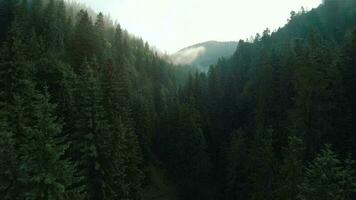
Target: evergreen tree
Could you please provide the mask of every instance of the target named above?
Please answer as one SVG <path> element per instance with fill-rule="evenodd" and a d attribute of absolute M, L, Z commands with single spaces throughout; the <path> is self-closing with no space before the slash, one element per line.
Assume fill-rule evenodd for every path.
<path fill-rule="evenodd" d="M 355 181 L 352 161 L 342 161 L 327 147 L 315 158 L 316 154 L 324 143 L 331 143 L 343 159 L 349 152 L 355 156 L 355 93 L 356 33 L 354 29 L 356 18 L 355 12 L 356 0 L 325 0 L 321 6 L 310 11 L 292 12 L 287 25 L 274 32 L 267 30 L 248 41 L 240 41 L 232 58 L 222 58 L 205 73 L 197 73 L 189 67 L 177 67 L 167 62 L 150 48 L 142 39 L 136 38 L 118 25 L 114 27 L 110 19 L 101 13 L 97 14 L 77 3 L 60 0 L 0 0 L 0 196 L 4 199 L 144 199 L 147 188 L 160 188 L 154 184 L 166 180 L 155 172 L 168 170 L 168 178 L 172 178 L 181 198 L 188 199 L 355 199 Z M 304 162 L 314 159 L 305 170 Z M 94 22 L 90 18 L 96 15 Z M 288 138 L 295 131 L 295 136 Z"/>
<path fill-rule="evenodd" d="M 227 157 L 226 176 L 225 199 L 248 199 L 248 192 L 249 188 L 247 179 L 248 167 L 246 164 L 248 159 L 246 139 L 245 133 L 241 129 L 233 133 L 229 148 Z"/>
<path fill-rule="evenodd" d="M 54 54 L 59 56 L 63 56 L 64 55 L 64 51 L 65 31 L 66 9 L 64 3 L 60 1 L 54 0 L 49 0 L 48 4 L 45 6 L 44 10 L 44 14 L 43 21 L 44 19 L 43 28 L 43 36 L 45 43 L 44 45 L 46 49 L 49 54 Z"/>
<path fill-rule="evenodd" d="M 356 70 L 354 66 L 356 65 L 356 30 L 352 30 L 347 37 L 347 41 L 343 49 L 342 62 L 341 66 L 342 82 L 342 88 L 339 89 L 343 92 L 342 98 L 339 99 L 338 105 L 339 109 L 337 113 L 335 122 L 337 125 L 337 130 L 338 134 L 333 134 L 329 137 L 331 137 L 335 148 L 339 149 L 343 152 L 350 152 L 355 160 L 356 150 L 355 144 L 356 138 L 354 134 L 353 135 L 356 126 L 353 122 L 356 117 L 356 113 L 355 109 L 349 109 L 354 107 L 354 102 L 356 102 L 356 98 L 354 94 L 356 91 L 356 84 L 354 76 L 356 74 Z"/>
<path fill-rule="evenodd" d="M 78 173 L 83 179 L 82 183 L 85 191 L 85 199 L 105 199 L 104 189 L 105 185 L 104 174 L 104 162 L 109 159 L 107 154 L 108 152 L 106 148 L 110 140 L 107 121 L 105 119 L 104 111 L 102 105 L 102 95 L 98 78 L 90 65 L 86 61 L 83 67 L 83 71 L 79 78 L 75 93 L 76 95 L 75 99 L 76 115 L 76 132 L 73 137 L 73 145 L 75 149 L 74 159 L 77 163 L 77 169 Z"/>
<path fill-rule="evenodd" d="M 300 193 L 298 199 L 305 200 L 303 199 L 328 200 L 350 200 L 354 197 L 356 190 L 354 168 L 353 166 L 354 162 L 347 160 L 343 161 L 339 159 L 337 155 L 332 151 L 329 145 L 326 145 L 325 147 L 317 157 L 308 165 L 304 179 L 304 180 L 300 185 Z"/>
<path fill-rule="evenodd" d="M 199 115 L 193 106 L 188 104 L 186 104 L 178 107 L 177 113 L 173 113 L 172 119 L 168 120 L 170 124 L 166 133 L 165 137 L 162 142 L 163 146 L 161 152 L 167 164 L 179 186 L 182 191 L 182 198 L 189 199 L 195 199 L 199 198 L 208 199 L 213 197 L 205 190 L 209 187 L 210 179 L 210 174 L 211 166 L 209 157 L 207 153 L 205 137 L 200 126 Z"/>
<path fill-rule="evenodd" d="M 250 187 L 251 187 L 250 194 L 250 198 L 254 200 L 265 199 L 273 199 L 275 198 L 274 194 L 276 181 L 277 167 L 277 160 L 274 154 L 273 143 L 272 138 L 273 130 L 268 130 L 257 134 L 249 149 L 250 153 L 250 164 L 249 164 L 251 172 L 248 178 Z"/>
<path fill-rule="evenodd" d="M 104 63 L 104 58 L 106 51 L 106 47 L 105 49 L 106 43 L 106 42 L 104 38 L 105 30 L 105 26 L 104 17 L 102 13 L 99 13 L 97 16 L 94 26 L 95 34 L 96 34 L 96 38 L 95 43 L 96 41 L 96 46 L 95 48 L 98 61 L 99 65 L 100 64 Z"/>
<path fill-rule="evenodd" d="M 77 73 L 81 73 L 81 71 L 86 69 L 82 69 L 80 68 L 86 65 L 83 65 L 85 60 L 89 60 L 94 58 L 95 54 L 95 37 L 96 39 L 92 21 L 87 11 L 82 10 L 78 13 L 77 20 L 75 27 L 73 35 L 72 35 L 68 51 L 69 55 L 70 63 L 73 68 Z"/>
<path fill-rule="evenodd" d="M 46 91 L 44 95 L 35 94 L 34 100 L 27 109 L 24 100 L 20 97 L 16 97 L 15 112 L 18 116 L 19 122 L 23 121 L 16 130 L 16 148 L 18 152 L 19 166 L 19 171 L 20 175 L 17 179 L 18 183 L 17 188 L 20 193 L 15 196 L 19 199 L 65 199 L 80 198 L 79 190 L 71 191 L 70 187 L 77 182 L 74 177 L 74 167 L 69 161 L 62 158 L 69 146 L 64 142 L 64 138 L 60 137 L 61 130 L 61 126 L 52 115 L 54 107 L 49 102 L 49 97 Z M 30 117 L 33 119 L 22 119 L 22 117 Z M 27 122 L 22 120 L 32 120 Z M 29 113 L 22 113 L 24 112 L 31 112 Z"/>
<path fill-rule="evenodd" d="M 294 98 L 295 102 L 295 106 L 292 118 L 293 123 L 292 128 L 295 129 L 301 133 L 305 139 L 308 155 L 312 155 L 317 152 L 323 142 L 323 137 L 332 129 L 331 124 L 335 103 L 335 97 L 337 94 L 336 88 L 340 73 L 329 49 L 326 49 L 322 46 L 321 39 L 316 32 L 311 32 L 308 44 L 302 41 L 301 43 L 297 43 L 295 51 L 297 55 L 296 65 L 294 74 L 295 78 L 294 85 L 296 93 Z"/>
<path fill-rule="evenodd" d="M 125 127 L 120 119 L 116 124 L 114 129 L 113 146 L 113 167 L 111 172 L 107 175 L 113 177 L 113 184 L 111 189 L 114 193 L 112 199 L 129 199 L 138 200 L 142 199 L 142 186 L 143 174 L 141 170 L 141 166 L 142 160 L 138 145 L 137 139 L 133 132 L 128 128 Z"/>
<path fill-rule="evenodd" d="M 278 183 L 278 189 L 276 189 L 276 198 L 281 200 L 285 199 L 296 200 L 298 195 L 298 189 L 297 191 L 298 185 L 302 182 L 303 176 L 303 162 L 304 152 L 305 148 L 302 140 L 294 136 L 288 138 L 288 146 L 283 153 L 283 162 L 280 168 L 280 173 Z"/>
<path fill-rule="evenodd" d="M 11 23 L 12 23 L 15 16 L 15 7 L 19 2 L 16 0 L 10 0 L 12 1 L 6 0 L 1 0 L 0 3 L 0 45 L 4 42 L 6 38 L 11 27 Z"/>
<path fill-rule="evenodd" d="M 17 158 L 17 153 L 15 149 L 15 143 L 13 133 L 10 132 L 10 128 L 7 123 L 6 117 L 8 114 L 1 112 L 0 115 L 0 160 L 0 194 L 4 199 L 9 200 L 13 198 L 17 195 L 18 189 L 14 187 L 18 174 L 18 168 L 19 162 Z M 3 102 L 0 106 L 2 111 L 3 111 Z"/>
<path fill-rule="evenodd" d="M 137 137 L 132 126 L 133 124 L 131 120 L 130 107 L 128 101 L 127 86 L 120 72 L 119 66 L 115 65 L 109 61 L 103 70 L 100 78 L 102 91 L 104 95 L 103 100 L 103 107 L 105 111 L 105 118 L 108 124 L 108 130 L 110 134 L 110 138 L 106 138 L 109 142 L 108 152 L 110 152 L 108 158 L 108 164 L 106 172 L 106 175 L 109 179 L 109 184 L 107 188 L 108 194 L 111 195 L 110 199 L 140 199 L 142 195 L 142 183 L 143 175 L 141 169 L 141 165 L 142 159 Z"/>

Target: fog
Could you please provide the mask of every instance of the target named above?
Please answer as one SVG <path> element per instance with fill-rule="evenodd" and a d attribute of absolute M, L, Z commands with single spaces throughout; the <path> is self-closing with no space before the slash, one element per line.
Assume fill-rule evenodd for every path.
<path fill-rule="evenodd" d="M 205 52 L 205 48 L 203 47 L 198 47 L 194 48 L 190 48 L 182 51 L 180 51 L 173 55 L 171 57 L 172 62 L 177 65 L 184 65 L 192 63 L 197 57 Z"/>
<path fill-rule="evenodd" d="M 173 53 L 187 46 L 198 43 L 211 40 L 224 41 L 236 41 L 240 39 L 245 39 L 258 33 L 261 33 L 264 29 L 269 28 L 273 31 L 286 23 L 292 10 L 297 11 L 303 6 L 307 11 L 321 4 L 321 0 L 270 0 L 268 1 L 256 0 L 157 0 L 79 0 L 97 11 L 101 11 L 109 15 L 131 33 L 142 38 L 147 41 L 152 45 L 164 52 Z"/>

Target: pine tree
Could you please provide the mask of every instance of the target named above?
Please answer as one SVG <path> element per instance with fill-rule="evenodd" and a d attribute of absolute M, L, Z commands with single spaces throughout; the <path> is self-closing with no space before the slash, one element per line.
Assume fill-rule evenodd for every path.
<path fill-rule="evenodd" d="M 0 112 L 0 194 L 4 200 L 8 200 L 13 199 L 16 195 L 18 191 L 14 186 L 18 175 L 18 170 L 19 162 L 17 158 L 17 153 L 15 149 L 15 143 L 13 134 L 8 124 L 7 119 L 8 114 L 4 112 L 3 107 L 7 104 L 2 103 L 0 104 L 2 112 Z"/>
<path fill-rule="evenodd" d="M 241 130 L 234 131 L 231 139 L 229 148 L 227 154 L 226 178 L 225 195 L 225 199 L 229 200 L 230 199 L 248 199 L 248 188 L 249 190 L 247 179 L 248 167 L 246 164 L 248 159 L 246 139 L 245 133 Z"/>
<path fill-rule="evenodd" d="M 169 123 L 165 134 L 162 140 L 161 154 L 182 192 L 183 198 L 188 199 L 201 199 L 199 198 L 208 199 L 213 197 L 205 190 L 210 187 L 210 175 L 211 165 L 209 156 L 207 152 L 207 145 L 206 140 L 201 128 L 199 115 L 193 105 L 185 104 L 184 105 L 178 106 L 177 109 L 169 114 L 171 115 L 166 123 Z"/>
<path fill-rule="evenodd" d="M 51 199 L 69 199 L 76 196 L 70 190 L 71 185 L 76 183 L 73 176 L 73 165 L 67 160 L 62 157 L 67 149 L 67 145 L 64 141 L 65 138 L 61 137 L 61 125 L 53 115 L 54 107 L 49 102 L 49 97 L 46 92 L 44 96 L 35 90 L 35 85 L 31 79 L 31 68 L 34 66 L 29 62 L 24 61 L 25 57 L 22 54 L 22 49 L 16 50 L 22 42 L 16 40 L 12 43 L 8 44 L 14 57 L 15 61 L 5 61 L 1 66 L 2 80 L 6 80 L 5 89 L 1 92 L 1 97 L 5 114 L 1 130 L 5 147 L 8 147 L 7 151 L 12 154 L 13 158 L 9 162 L 8 168 L 4 170 L 7 177 L 12 177 L 11 184 L 6 190 L 5 197 L 11 199 L 21 199 L 25 198 L 30 199 L 46 198 Z M 16 165 L 12 164 L 16 161 Z M 9 158 L 4 157 L 5 160 Z"/>
<path fill-rule="evenodd" d="M 136 136 L 133 131 L 133 129 L 120 118 L 128 116 L 122 113 L 125 109 L 117 110 L 115 99 L 122 94 L 120 92 L 120 87 L 112 87 L 117 85 L 110 81 L 102 82 L 104 78 L 100 79 L 89 64 L 87 64 L 83 73 L 80 77 L 76 100 L 77 115 L 76 124 L 76 128 L 77 132 L 74 137 L 75 159 L 78 163 L 78 169 L 79 175 L 83 177 L 83 185 L 85 189 L 86 198 L 91 199 L 141 199 L 141 192 L 142 173 L 140 168 L 141 160 L 141 156 Z M 107 94 L 104 99 L 103 91 Z"/>
<path fill-rule="evenodd" d="M 132 131 L 124 125 L 120 119 L 116 123 L 114 129 L 114 134 L 112 142 L 113 147 L 112 156 L 113 162 L 111 170 L 108 176 L 111 176 L 113 180 L 113 184 L 111 188 L 114 194 L 111 199 L 117 199 L 122 200 L 129 199 L 138 200 L 142 199 L 142 186 L 143 174 L 141 168 L 142 158 L 138 146 L 137 138 Z"/>
<path fill-rule="evenodd" d="M 75 27 L 73 35 L 72 35 L 68 51 L 69 55 L 70 63 L 76 73 L 81 73 L 83 65 L 85 60 L 89 61 L 94 58 L 96 52 L 95 35 L 94 28 L 90 17 L 87 11 L 82 10 L 78 13 L 77 20 Z"/>
<path fill-rule="evenodd" d="M 95 43 L 96 41 L 95 49 L 99 65 L 100 64 L 104 64 L 105 54 L 107 53 L 106 42 L 104 35 L 105 33 L 105 26 L 104 17 L 102 13 L 99 13 L 97 16 L 94 26 L 94 27 L 96 38 Z"/>
<path fill-rule="evenodd" d="M 277 160 L 274 153 L 273 145 L 273 130 L 268 130 L 259 133 L 256 135 L 249 149 L 250 153 L 249 155 L 250 159 L 250 163 L 249 164 L 251 172 L 248 178 L 249 184 L 251 188 L 250 194 L 252 200 L 269 199 L 274 199 L 274 193 L 276 181 L 277 167 Z"/>
<path fill-rule="evenodd" d="M 26 108 L 25 102 L 20 96 L 16 97 L 15 112 L 18 116 L 19 121 L 28 114 L 22 112 L 31 112 L 29 124 L 26 123 L 20 124 L 20 128 L 16 134 L 16 144 L 18 153 L 20 177 L 17 179 L 20 193 L 18 198 L 35 199 L 63 199 L 80 198 L 79 191 L 71 191 L 70 187 L 77 182 L 74 177 L 74 167 L 72 163 L 62 157 L 68 148 L 64 138 L 60 137 L 61 129 L 61 125 L 52 114 L 54 109 L 53 105 L 49 103 L 49 97 L 46 91 L 44 95 L 36 94 L 32 97 L 35 101 L 31 103 L 30 108 Z"/>
<path fill-rule="evenodd" d="M 11 27 L 11 23 L 12 23 L 15 16 L 15 8 L 18 3 L 18 0 L 10 0 L 12 1 L 6 0 L 0 0 L 0 47 L 5 40 Z"/>
<path fill-rule="evenodd" d="M 355 109 L 349 109 L 355 106 L 356 99 L 355 95 L 353 95 L 356 91 L 356 81 L 354 77 L 356 73 L 356 68 L 354 67 L 356 64 L 356 29 L 353 29 L 347 37 L 347 41 L 343 50 L 342 61 L 341 65 L 342 83 L 342 88 L 339 89 L 343 92 L 343 97 L 339 100 L 338 109 L 339 107 L 337 118 L 337 134 L 333 134 L 333 143 L 336 149 L 342 149 L 342 152 L 348 152 L 352 154 L 354 160 L 356 153 L 356 138 L 354 132 L 356 126 L 353 122 L 356 117 L 356 113 Z"/>
<path fill-rule="evenodd" d="M 294 136 L 288 138 L 288 147 L 282 152 L 283 158 L 283 162 L 280 168 L 280 173 L 278 179 L 278 186 L 276 190 L 276 198 L 282 200 L 286 199 L 295 200 L 297 199 L 298 191 L 299 190 L 295 190 L 302 181 L 303 177 L 303 160 L 305 148 L 302 140 Z"/>
<path fill-rule="evenodd" d="M 42 34 L 44 39 L 45 47 L 48 53 L 52 55 L 61 56 L 65 55 L 64 54 L 65 29 L 66 30 L 65 24 L 66 16 L 65 18 L 66 13 L 66 9 L 63 1 L 49 0 L 48 4 L 44 7 L 43 26 L 43 32 Z"/>
<path fill-rule="evenodd" d="M 356 192 L 355 172 L 354 167 L 354 162 L 349 160 L 342 161 L 331 149 L 330 145 L 326 145 L 324 149 L 317 156 L 307 167 L 305 176 L 303 181 L 300 185 L 300 191 L 298 199 L 303 200 L 312 199 L 319 200 L 352 200 Z"/>
<path fill-rule="evenodd" d="M 78 175 L 82 177 L 82 182 L 85 192 L 85 199 L 105 199 L 104 189 L 105 185 L 104 174 L 104 169 L 105 167 L 104 162 L 108 161 L 107 149 L 107 144 L 110 143 L 110 139 L 107 122 L 105 119 L 104 111 L 102 105 L 102 95 L 98 78 L 90 65 L 86 61 L 83 67 L 83 71 L 79 78 L 78 84 L 75 92 L 76 96 L 75 108 L 76 106 L 76 125 L 75 130 L 77 131 L 73 135 L 74 159 L 77 163 L 77 169 Z"/>
<path fill-rule="evenodd" d="M 110 138 L 106 138 L 110 143 L 108 148 L 110 161 L 108 164 L 108 169 L 105 176 L 109 177 L 109 184 L 106 190 L 111 199 L 140 199 L 142 194 L 142 184 L 143 175 L 141 169 L 142 157 L 137 137 L 134 131 L 133 123 L 131 118 L 130 107 L 128 98 L 126 77 L 125 79 L 121 73 L 123 66 L 113 65 L 113 63 L 109 61 L 103 70 L 100 78 L 101 84 L 101 88 L 104 94 L 103 103 L 103 107 L 105 111 L 105 118 L 109 125 Z"/>
<path fill-rule="evenodd" d="M 311 32 L 309 38 L 308 42 L 302 41 L 297 41 L 295 50 L 296 56 L 296 61 L 294 69 L 294 79 L 293 84 L 296 93 L 294 99 L 295 104 L 292 112 L 292 129 L 296 129 L 305 138 L 307 155 L 311 156 L 321 148 L 324 136 L 329 134 L 332 129 L 331 123 L 335 105 L 335 97 L 338 93 L 336 89 L 340 78 L 339 75 L 340 73 L 335 61 L 335 57 L 337 57 L 337 52 L 331 53 L 332 47 L 326 48 L 317 32 Z"/>

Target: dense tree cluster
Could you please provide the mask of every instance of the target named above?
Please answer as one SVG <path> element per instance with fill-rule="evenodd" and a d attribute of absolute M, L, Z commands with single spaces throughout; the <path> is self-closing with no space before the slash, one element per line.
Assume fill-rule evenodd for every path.
<path fill-rule="evenodd" d="M 142 199 L 145 173 L 144 164 L 147 159 L 149 141 L 157 116 L 157 110 L 164 108 L 165 101 L 169 99 L 168 91 L 175 91 L 175 84 L 171 66 L 156 55 L 142 40 L 134 38 L 119 26 L 111 24 L 100 12 L 94 20 L 86 10 L 80 10 L 76 4 L 67 4 L 63 1 L 51 0 L 10 0 L 0 0 L 1 16 L 0 94 L 1 116 L 0 136 L 1 140 L 0 154 L 1 160 L 0 199 Z"/>
<path fill-rule="evenodd" d="M 356 178 L 354 161 L 356 154 L 355 100 L 356 88 L 355 78 L 356 56 L 356 2 L 352 0 L 325 0 L 321 6 L 308 12 L 303 9 L 299 13 L 293 12 L 286 26 L 272 33 L 268 29 L 251 41 L 240 41 L 233 56 L 227 59 L 223 58 L 206 73 L 193 73 L 170 64 L 150 49 L 148 44 L 134 37 L 100 13 L 95 16 L 92 11 L 83 9 L 80 5 L 59 0 L 0 0 L 0 199 L 88 199 L 99 200 L 103 199 L 128 200 L 150 199 L 147 191 L 161 176 L 156 175 L 159 169 L 166 170 L 177 191 L 176 198 L 185 200 L 210 199 L 241 199 L 350 200 L 356 198 Z M 170 199 L 161 193 L 152 199 Z"/>
<path fill-rule="evenodd" d="M 213 169 L 210 175 L 214 181 L 210 183 L 216 190 L 216 195 L 210 199 L 355 199 L 355 166 L 348 162 L 349 154 L 355 159 L 356 152 L 355 119 L 355 72 L 356 2 L 352 0 L 328 1 L 324 2 L 321 6 L 308 12 L 303 9 L 299 13 L 293 12 L 286 26 L 272 33 L 268 29 L 250 41 L 240 41 L 233 56 L 228 59 L 221 59 L 216 65 L 212 66 L 207 74 L 202 73 L 191 76 L 179 94 L 180 104 L 189 104 L 196 109 L 195 114 L 200 116 L 200 128 L 207 144 L 206 152 L 208 153 Z M 167 140 L 164 144 L 170 146 L 171 142 Z"/>

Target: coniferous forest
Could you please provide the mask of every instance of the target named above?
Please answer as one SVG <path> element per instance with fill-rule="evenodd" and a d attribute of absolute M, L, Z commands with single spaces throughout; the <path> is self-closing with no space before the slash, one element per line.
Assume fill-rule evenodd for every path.
<path fill-rule="evenodd" d="M 222 58 L 205 73 L 174 65 L 156 52 L 141 39 L 133 36 L 101 13 L 96 13 L 80 4 L 59 0 L 0 0 L 0 199 L 11 200 L 186 200 L 356 200 L 356 89 L 356 0 L 326 0 L 316 9 L 293 12 L 284 27 L 272 32 L 267 29 L 250 40 L 239 41 L 234 54 L 229 58 Z"/>

